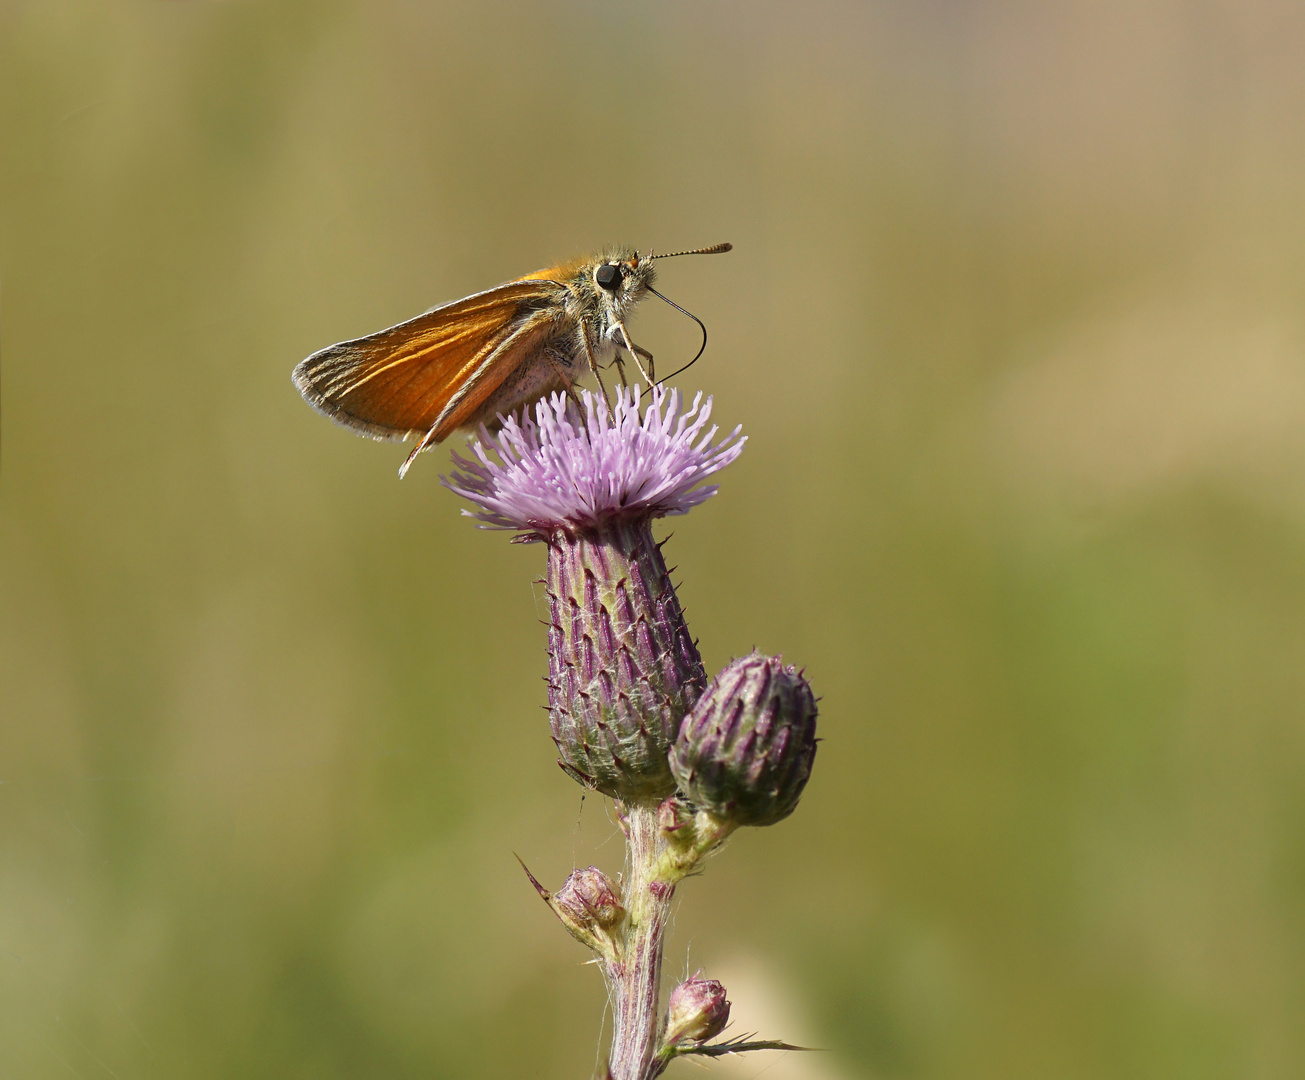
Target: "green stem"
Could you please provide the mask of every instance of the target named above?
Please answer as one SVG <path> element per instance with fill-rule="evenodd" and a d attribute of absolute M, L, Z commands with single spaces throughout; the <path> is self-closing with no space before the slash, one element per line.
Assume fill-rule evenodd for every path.
<path fill-rule="evenodd" d="M 653 1080 L 667 1064 L 657 1054 L 661 1032 L 660 983 L 665 934 L 675 886 L 659 879 L 656 870 L 665 845 L 658 827 L 656 808 L 641 805 L 617 804 L 627 836 L 627 864 L 622 898 L 629 916 L 621 957 L 605 966 L 613 998 L 613 1034 L 609 1070 L 610 1080 Z"/>

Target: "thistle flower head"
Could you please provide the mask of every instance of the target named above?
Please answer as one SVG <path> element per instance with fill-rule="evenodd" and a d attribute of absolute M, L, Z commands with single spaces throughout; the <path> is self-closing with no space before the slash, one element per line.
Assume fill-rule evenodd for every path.
<path fill-rule="evenodd" d="M 686 410 L 678 391 L 654 387 L 645 396 L 636 388 L 618 387 L 615 405 L 609 409 L 606 399 L 582 390 L 579 405 L 561 392 L 536 402 L 533 418 L 527 410 L 506 419 L 497 434 L 482 427 L 470 458 L 454 454 L 455 469 L 442 483 L 475 505 L 467 514 L 493 528 L 510 529 L 545 536 L 557 530 L 598 529 L 616 521 L 682 514 L 715 494 L 717 487 L 702 482 L 738 457 L 745 441 L 738 428 L 715 443 L 718 427 L 709 425 L 712 403 L 699 392 Z"/>
<path fill-rule="evenodd" d="M 654 387 L 646 394 L 622 386 L 610 408 L 605 398 L 583 391 L 578 404 L 559 393 L 506 420 L 495 435 L 483 428 L 468 457 L 454 456 L 455 470 L 443 483 L 475 505 L 468 514 L 494 528 L 512 529 L 548 543 L 550 725 L 562 768 L 579 783 L 626 802 L 656 803 L 676 790 L 667 755 L 683 719 L 706 685 L 706 675 L 651 528 L 652 518 L 684 513 L 716 493 L 705 481 L 740 455 L 744 440 L 738 429 L 718 440 L 718 427 L 710 425 L 711 401 L 698 394 L 686 410 L 678 391 Z"/>

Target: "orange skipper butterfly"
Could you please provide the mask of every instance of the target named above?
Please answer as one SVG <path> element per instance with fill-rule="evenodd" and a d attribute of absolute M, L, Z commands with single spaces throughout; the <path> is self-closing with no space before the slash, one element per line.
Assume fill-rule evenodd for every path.
<path fill-rule="evenodd" d="M 702 325 L 700 320 L 653 289 L 655 259 L 681 255 L 721 253 L 732 249 L 729 243 L 688 251 L 642 256 L 632 249 L 619 248 L 549 267 L 445 305 L 384 330 L 320 350 L 296 365 L 292 378 L 302 395 L 316 410 L 357 433 L 381 440 L 418 440 L 400 469 L 401 478 L 419 453 L 431 448 L 457 429 L 487 424 L 554 391 L 568 391 L 585 374 L 592 373 L 605 394 L 600 369 L 615 363 L 624 383 L 623 351 L 628 354 L 647 383 L 654 383 L 653 355 L 632 342 L 625 324 L 637 302 L 651 292 Z"/>

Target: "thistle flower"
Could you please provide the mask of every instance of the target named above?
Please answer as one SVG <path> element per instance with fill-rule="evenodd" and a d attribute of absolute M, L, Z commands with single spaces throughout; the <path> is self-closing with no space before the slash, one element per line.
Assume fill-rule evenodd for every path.
<path fill-rule="evenodd" d="M 711 402 L 698 395 L 686 410 L 677 392 L 653 388 L 647 396 L 622 387 L 613 406 L 585 391 L 578 402 L 558 394 L 505 421 L 495 435 L 483 428 L 468 457 L 454 455 L 454 471 L 443 482 L 474 505 L 467 513 L 489 528 L 517 530 L 519 539 L 547 545 L 550 726 L 562 768 L 579 783 L 614 797 L 627 846 L 626 871 L 618 886 L 595 867 L 575 870 L 556 894 L 529 880 L 570 932 L 596 952 L 611 988 L 613 1042 L 605 1073 L 608 1080 L 652 1080 L 677 1056 L 731 1054 L 764 1049 L 797 1049 L 778 1040 L 710 1042 L 728 1023 L 730 1004 L 721 983 L 695 975 L 673 990 L 666 1013 L 659 1008 L 664 939 L 676 885 L 739 824 L 769 824 L 792 812 L 809 775 L 814 748 L 815 702 L 804 679 L 777 659 L 755 656 L 732 662 L 710 686 L 650 524 L 657 517 L 685 513 L 717 491 L 705 481 L 738 456 L 744 443 L 738 429 L 721 439 L 709 422 Z"/>
<path fill-rule="evenodd" d="M 732 661 L 713 680 L 684 723 L 671 753 L 671 768 L 685 796 L 717 819 L 737 825 L 770 825 L 788 816 L 796 807 L 810 775 L 816 749 L 816 701 L 808 683 L 795 667 L 784 665 L 780 658 L 755 653 Z"/>
<path fill-rule="evenodd" d="M 499 432 L 491 435 L 483 426 L 472 450 L 474 462 L 454 453 L 455 471 L 443 481 L 447 487 L 480 507 L 463 513 L 496 528 L 518 530 L 546 541 L 557 530 L 579 531 L 604 528 L 619 520 L 641 520 L 686 513 L 716 493 L 717 486 L 701 486 L 704 480 L 737 458 L 746 440 L 737 428 L 713 447 L 717 426 L 707 428 L 713 403 L 699 394 L 685 411 L 678 391 L 653 387 L 643 414 L 640 388 L 618 387 L 612 410 L 604 398 L 582 390 L 580 406 L 561 393 L 536 402 L 533 419 L 527 410 L 507 418 Z"/>
<path fill-rule="evenodd" d="M 683 719 L 707 683 L 701 658 L 687 627 L 659 545 L 651 538 L 652 519 L 686 512 L 716 493 L 705 481 L 740 455 L 744 440 L 737 429 L 717 442 L 718 427 L 708 426 L 712 402 L 698 394 L 686 411 L 677 392 L 652 388 L 645 407 L 640 391 L 618 388 L 614 408 L 585 390 L 578 405 L 560 393 L 536 403 L 533 416 L 509 417 L 496 435 L 482 428 L 471 459 L 455 455 L 455 471 L 443 483 L 478 507 L 466 513 L 492 528 L 513 529 L 548 546 L 550 725 L 562 768 L 578 782 L 625 802 L 653 804 L 676 790 L 666 755 Z"/>

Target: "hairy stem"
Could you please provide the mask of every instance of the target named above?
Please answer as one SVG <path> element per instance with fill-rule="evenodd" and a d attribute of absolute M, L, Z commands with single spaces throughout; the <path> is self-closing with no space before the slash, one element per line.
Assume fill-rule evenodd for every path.
<path fill-rule="evenodd" d="M 655 808 L 639 805 L 619 804 L 627 839 L 627 869 L 622 896 L 629 918 L 624 945 L 619 958 L 606 966 L 613 1002 L 613 1034 L 609 1068 L 610 1080 L 653 1080 L 666 1066 L 657 1054 L 661 1032 L 660 982 L 665 933 L 675 886 L 658 879 L 656 870 L 663 845 Z"/>

